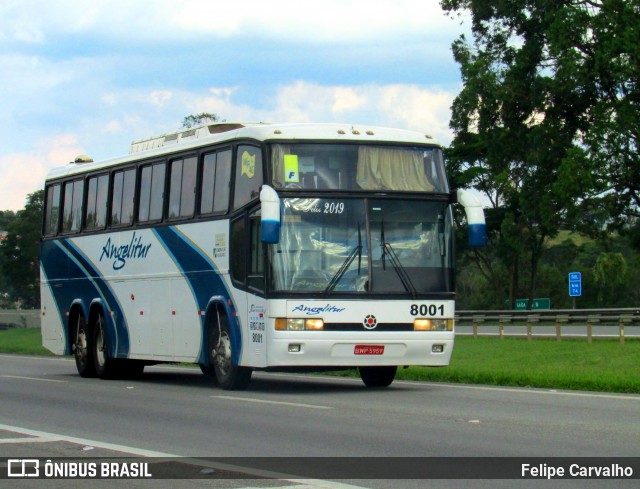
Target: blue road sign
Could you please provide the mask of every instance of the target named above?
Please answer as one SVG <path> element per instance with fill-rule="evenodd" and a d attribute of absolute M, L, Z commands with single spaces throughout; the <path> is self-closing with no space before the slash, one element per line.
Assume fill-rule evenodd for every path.
<path fill-rule="evenodd" d="M 581 272 L 569 272 L 569 297 L 578 297 L 582 295 Z"/>

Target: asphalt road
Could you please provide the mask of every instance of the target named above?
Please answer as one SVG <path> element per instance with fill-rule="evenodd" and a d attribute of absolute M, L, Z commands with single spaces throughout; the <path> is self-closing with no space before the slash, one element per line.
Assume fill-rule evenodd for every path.
<path fill-rule="evenodd" d="M 389 389 L 366 389 L 359 379 L 256 373 L 248 391 L 230 392 L 217 389 L 198 369 L 168 366 L 149 367 L 140 381 L 81 379 L 70 359 L 0 355 L 0 425 L 43 433 L 52 433 L 78 440 L 80 446 L 92 440 L 105 447 L 137 454 L 170 454 L 189 457 L 519 457 L 640 457 L 640 396 L 396 381 Z M 460 481 L 394 481 L 393 487 L 538 487 L 548 481 L 471 481 L 460 486 Z M 551 481 L 547 487 L 605 487 L 606 481 Z M 26 456 L 16 452 L 21 446 L 2 443 L 0 432 L 1 457 Z M 34 443 L 28 456 L 44 456 L 45 444 Z M 358 481 L 366 487 L 390 487 L 389 481 Z M 637 481 L 616 481 L 606 487 L 637 487 Z"/>

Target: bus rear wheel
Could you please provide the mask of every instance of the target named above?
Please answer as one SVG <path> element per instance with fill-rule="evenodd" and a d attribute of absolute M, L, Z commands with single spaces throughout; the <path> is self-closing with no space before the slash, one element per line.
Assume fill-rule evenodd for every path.
<path fill-rule="evenodd" d="M 251 368 L 234 365 L 233 360 L 233 349 L 227 316 L 216 311 L 217 320 L 217 324 L 212 324 L 209 329 L 209 362 L 213 367 L 213 372 L 218 383 L 224 390 L 243 390 L 247 388 L 251 380 L 252 370 Z"/>
<path fill-rule="evenodd" d="M 88 326 L 82 314 L 78 314 L 78 316 L 75 328 L 72 332 L 73 336 L 73 351 L 77 370 L 80 376 L 86 378 L 96 377 L 95 365 L 93 355 L 93 337 L 91 329 Z"/>
<path fill-rule="evenodd" d="M 377 388 L 389 386 L 393 381 L 396 375 L 397 367 L 395 366 L 390 367 L 387 366 L 383 367 L 359 367 L 359 373 L 362 380 L 367 387 L 377 387 Z"/>
<path fill-rule="evenodd" d="M 116 377 L 118 373 L 118 370 L 116 362 L 110 355 L 105 325 L 104 316 L 100 313 L 95 320 L 93 330 L 93 357 L 96 375 L 103 379 Z"/>

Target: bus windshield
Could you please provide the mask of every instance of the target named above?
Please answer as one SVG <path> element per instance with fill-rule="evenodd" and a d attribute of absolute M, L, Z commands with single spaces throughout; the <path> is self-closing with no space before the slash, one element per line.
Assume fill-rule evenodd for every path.
<path fill-rule="evenodd" d="M 447 203 L 416 200 L 394 200 L 375 198 L 370 199 L 301 197 L 283 199 L 283 218 L 279 244 L 269 245 L 272 274 L 270 287 L 275 291 L 322 294 L 395 294 L 412 295 L 452 291 L 453 256 L 452 251 L 452 219 Z"/>
<path fill-rule="evenodd" d="M 300 143 L 300 144 L 271 144 L 272 181 L 274 188 L 298 188 L 318 190 L 355 190 L 422 192 L 448 192 L 448 187 L 446 181 L 441 149 L 436 147 L 422 147 L 363 144 Z"/>

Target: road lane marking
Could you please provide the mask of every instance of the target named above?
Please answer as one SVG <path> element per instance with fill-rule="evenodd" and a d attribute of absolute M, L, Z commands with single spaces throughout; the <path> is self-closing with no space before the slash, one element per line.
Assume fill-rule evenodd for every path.
<path fill-rule="evenodd" d="M 77 444 L 122 452 L 143 457 L 154 457 L 176 459 L 180 462 L 201 467 L 207 467 L 216 470 L 227 470 L 269 479 L 277 479 L 298 484 L 304 487 L 323 489 L 363 489 L 363 487 L 339 482 L 317 479 L 300 479 L 283 474 L 279 474 L 269 471 L 211 461 L 197 458 L 180 456 L 180 455 L 141 449 L 129 446 L 115 444 L 63 435 L 8 425 L 0 424 L 1 430 L 42 438 L 49 438 L 49 441 L 64 441 Z"/>
<path fill-rule="evenodd" d="M 490 391 L 508 393 L 517 393 L 550 395 L 576 397 L 624 400 L 640 401 L 640 396 L 634 395 L 621 395 L 591 392 L 583 392 L 573 391 L 575 392 L 552 390 L 545 390 L 541 388 L 521 389 L 523 388 L 514 388 L 507 386 L 499 387 L 468 385 L 463 385 L 432 383 L 425 383 L 424 386 L 433 387 L 443 387 L 447 388 Z M 395 383 L 416 385 L 414 382 L 398 381 Z"/>
<path fill-rule="evenodd" d="M 29 360 L 35 360 L 33 359 L 42 360 L 52 361 L 59 362 L 68 362 L 70 363 L 75 361 L 73 357 L 59 356 L 55 356 L 27 355 L 7 353 L 0 353 L 0 357 L 9 358 L 15 358 Z"/>
<path fill-rule="evenodd" d="M 391 387 L 400 385 L 430 389 L 436 387 L 458 389 L 464 389 L 499 392 L 514 392 L 519 393 L 552 395 L 623 400 L 629 400 L 640 401 L 640 395 L 632 394 L 621 394 L 601 392 L 572 391 L 537 388 L 522 388 L 507 386 L 494 386 L 467 384 L 459 384 L 418 381 L 395 379 Z M 361 379 L 352 377 L 345 377 L 299 374 L 277 373 L 267 373 L 262 375 L 262 379 L 273 377 L 294 378 L 304 380 L 319 380 L 328 383 L 339 383 L 361 384 Z"/>
<path fill-rule="evenodd" d="M 58 434 L 36 430 L 34 430 L 8 425 L 0 424 L 0 430 L 8 431 L 40 438 L 49 438 L 49 441 L 63 441 L 86 446 L 92 446 L 109 450 L 119 451 L 143 457 L 151 457 L 178 458 L 178 455 L 142 449 L 121 445 L 80 438 Z"/>
<path fill-rule="evenodd" d="M 19 438 L 10 438 L 0 439 L 0 444 L 10 444 L 31 443 L 49 443 L 55 441 L 55 439 L 43 437 L 23 437 Z"/>
<path fill-rule="evenodd" d="M 279 405 L 294 407 L 300 407 L 304 408 L 326 410 L 331 410 L 335 408 L 327 406 L 309 404 L 278 401 L 267 400 L 261 399 L 240 397 L 219 395 L 217 396 L 210 396 L 211 398 L 235 401 L 266 404 Z"/>
<path fill-rule="evenodd" d="M 6 375 L 0 375 L 0 377 L 7 378 L 15 379 L 30 380 L 40 381 L 44 382 L 63 383 L 67 383 L 67 381 L 52 379 L 41 378 L 35 377 L 20 376 Z"/>

